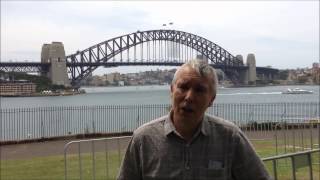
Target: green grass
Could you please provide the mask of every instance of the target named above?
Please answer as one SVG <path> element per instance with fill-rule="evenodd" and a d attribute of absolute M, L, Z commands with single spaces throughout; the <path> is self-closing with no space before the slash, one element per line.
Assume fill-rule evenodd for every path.
<path fill-rule="evenodd" d="M 115 152 L 110 153 L 108 154 L 100 152 L 96 154 L 95 163 L 95 172 L 94 174 L 93 171 L 93 156 L 88 154 L 82 155 L 82 160 L 81 162 L 83 171 L 82 172 L 81 170 L 83 179 L 94 179 L 94 175 L 95 173 L 95 179 L 115 179 L 117 175 L 120 165 L 122 156 L 119 160 L 119 154 Z M 67 175 L 68 179 L 80 179 L 79 166 L 79 160 L 78 156 L 72 155 L 68 158 L 67 170 L 68 168 L 68 174 Z"/>
<path fill-rule="evenodd" d="M 49 157 L 35 158 L 30 159 L 18 160 L 2 160 L 1 163 L 1 177 L 0 179 L 9 180 L 32 180 L 30 179 L 37 180 L 62 179 L 64 172 L 64 161 L 63 156 L 53 156 Z"/>
<path fill-rule="evenodd" d="M 257 153 L 261 158 L 273 156 L 277 155 L 276 147 L 275 146 L 275 142 L 272 140 L 265 140 L 261 141 L 259 140 L 257 141 L 253 141 L 252 143 Z M 286 159 L 277 160 L 277 171 L 278 179 L 283 180 L 289 180 L 293 179 L 292 176 L 292 163 L 290 158 L 286 158 Z M 313 179 L 318 180 L 320 179 L 320 173 L 319 175 L 320 169 L 320 153 L 318 152 L 312 154 L 312 165 Z M 300 180 L 306 180 L 310 179 L 309 172 L 309 168 L 307 167 L 302 167 L 297 170 L 296 174 L 296 178 Z M 290 147 L 285 147 L 284 143 L 282 141 L 278 141 L 278 154 L 282 154 L 291 153 L 297 152 L 298 148 L 294 149 L 293 147 L 289 146 Z M 271 161 L 267 161 L 269 162 L 265 162 L 266 167 L 271 175 L 275 174 L 274 173 L 273 170 L 273 165 Z M 317 147 L 319 146 L 314 146 Z"/>
<path fill-rule="evenodd" d="M 0 179 L 3 180 L 64 180 L 64 156 L 50 156 L 46 157 L 42 157 L 16 160 L 1 160 L 1 170 Z M 97 180 L 104 179 L 115 179 L 118 172 L 123 152 L 119 156 L 118 152 L 110 152 L 107 154 L 104 152 L 97 152 L 95 155 L 95 172 Z M 275 151 L 274 141 L 270 140 L 259 141 L 261 140 L 252 142 L 257 152 L 260 157 L 267 157 L 276 155 L 276 149 Z M 92 154 L 81 154 L 82 175 L 83 179 L 93 179 L 93 161 Z M 68 179 L 80 179 L 79 168 L 79 159 L 77 155 L 68 155 L 67 164 Z M 280 180 L 287 180 L 291 179 L 291 160 L 289 159 L 278 161 L 278 176 Z M 314 153 L 312 159 L 314 163 L 313 166 L 313 171 L 314 179 L 318 180 L 320 179 L 319 175 L 320 167 L 319 163 L 320 153 Z M 300 168 L 297 173 L 297 179 L 308 179 L 308 168 Z M 271 162 L 267 162 L 266 166 L 270 173 L 273 174 Z M 279 144 L 278 153 L 284 153 L 283 148 Z M 285 151 L 289 152 L 293 152 L 293 149 L 288 147 Z"/>
<path fill-rule="evenodd" d="M 293 175 L 292 174 L 292 168 L 291 159 L 289 158 L 285 159 L 279 160 L 277 162 L 277 169 L 278 179 L 283 180 L 291 180 Z M 320 158 L 320 154 L 318 153 L 313 153 L 312 158 L 312 165 L 313 179 L 315 180 L 319 180 L 320 178 L 320 173 L 319 175 L 320 170 L 320 166 L 319 164 Z M 303 180 L 305 179 L 306 180 L 310 179 L 309 171 L 309 167 L 307 166 L 299 168 L 298 168 L 296 172 L 296 179 Z M 273 168 L 271 160 L 265 163 L 265 164 L 270 174 L 273 175 Z"/>
<path fill-rule="evenodd" d="M 65 171 L 64 167 L 64 156 L 51 156 L 47 157 L 41 157 L 28 159 L 18 160 L 1 160 L 1 174 L 0 179 L 9 180 L 64 180 L 64 175 Z M 107 154 L 100 152 L 95 154 L 95 174 L 97 180 L 102 179 L 106 179 L 107 176 L 110 179 L 115 179 L 120 166 L 120 162 L 118 153 L 112 152 Z M 79 168 L 79 160 L 78 155 L 68 155 L 67 162 L 67 173 L 68 179 L 80 179 Z M 82 154 L 81 157 L 82 175 L 83 179 L 93 179 L 93 159 L 91 154 Z"/>

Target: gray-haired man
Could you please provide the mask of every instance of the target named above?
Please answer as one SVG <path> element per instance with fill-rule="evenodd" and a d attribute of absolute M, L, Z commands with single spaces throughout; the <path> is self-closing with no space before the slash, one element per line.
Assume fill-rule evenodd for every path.
<path fill-rule="evenodd" d="M 171 93 L 172 107 L 169 114 L 143 125 L 136 130 L 134 132 L 123 161 L 118 178 L 120 180 L 146 180 L 153 179 L 169 180 L 173 179 L 180 180 L 243 180 L 264 180 L 271 179 L 268 174 L 262 162 L 255 152 L 252 146 L 242 132 L 236 126 L 229 122 L 219 118 L 210 116 L 205 114 L 206 109 L 212 104 L 216 96 L 217 82 L 217 76 L 214 69 L 204 61 L 200 60 L 192 60 L 183 65 L 176 71 L 171 86 Z"/>

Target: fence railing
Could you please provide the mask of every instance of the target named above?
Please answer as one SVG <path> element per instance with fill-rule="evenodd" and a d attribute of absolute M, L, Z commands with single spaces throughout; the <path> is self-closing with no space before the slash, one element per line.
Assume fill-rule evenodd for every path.
<path fill-rule="evenodd" d="M 106 105 L 104 106 L 75 106 L 67 107 L 63 106 L 59 107 L 20 108 L 4 109 L 0 109 L 0 141 L 11 141 L 46 138 L 60 136 L 65 136 L 81 134 L 104 133 L 130 132 L 139 126 L 157 117 L 167 114 L 171 105 L 128 105 L 124 106 L 114 105 Z M 207 110 L 207 113 L 218 116 L 233 122 L 244 130 L 251 131 L 249 130 L 272 131 L 281 128 L 284 123 L 288 129 L 302 124 L 305 127 L 309 126 L 312 121 L 315 124 L 319 123 L 319 103 L 309 103 L 276 103 L 254 104 L 215 104 Z"/>
<path fill-rule="evenodd" d="M 271 161 L 272 162 L 272 166 L 273 176 L 275 180 L 279 180 L 278 171 L 279 173 L 278 167 L 282 164 L 283 164 L 285 168 L 290 168 L 291 172 L 292 175 L 290 179 L 296 180 L 297 179 L 302 179 L 297 177 L 297 173 L 298 169 L 307 167 L 308 169 L 308 177 L 307 179 L 305 175 L 303 178 L 304 179 L 314 180 L 313 169 L 313 164 L 315 164 L 319 166 L 320 160 L 320 154 L 319 154 L 313 158 L 312 157 L 312 155 L 316 153 L 320 153 L 320 149 L 313 149 L 315 150 L 310 150 L 302 152 L 293 153 L 281 155 L 265 158 L 261 159 L 265 162 Z M 287 160 L 288 158 L 291 162 L 291 168 L 287 161 L 284 161 L 279 163 L 279 161 L 283 160 Z M 315 172 L 319 174 L 318 178 L 320 178 L 320 170 L 318 167 Z M 315 161 L 316 162 L 312 162 L 312 159 Z"/>
<path fill-rule="evenodd" d="M 70 179 L 81 179 L 79 180 L 88 179 L 115 179 L 122 160 L 123 155 L 131 137 L 132 136 L 124 136 L 120 137 L 105 138 L 84 140 L 72 141 L 66 144 L 64 148 L 64 152 L 65 180 Z"/>
<path fill-rule="evenodd" d="M 107 138 L 95 139 L 72 141 L 66 144 L 64 148 L 65 180 L 74 179 L 116 179 L 125 150 L 131 137 L 129 136 L 122 136 L 124 137 Z M 314 172 L 319 172 L 320 166 L 320 148 L 301 152 L 274 156 L 262 159 L 269 170 L 269 172 L 275 180 L 282 179 L 301 179 L 301 177 L 297 177 L 297 171 L 302 168 L 308 168 L 308 170 L 303 173 L 303 179 L 313 180 L 314 176 Z M 287 172 L 291 170 L 291 174 L 282 174 Z M 313 165 L 319 166 L 313 170 Z M 313 156 L 317 152 L 318 156 Z M 267 164 L 272 161 L 272 164 Z"/>

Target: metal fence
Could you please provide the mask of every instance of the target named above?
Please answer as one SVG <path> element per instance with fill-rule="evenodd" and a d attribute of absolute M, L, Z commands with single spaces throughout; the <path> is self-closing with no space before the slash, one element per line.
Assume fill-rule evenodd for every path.
<path fill-rule="evenodd" d="M 35 139 L 82 134 L 101 133 L 112 133 L 132 131 L 139 126 L 157 117 L 167 114 L 171 105 L 129 105 L 125 106 L 115 105 L 106 105 L 104 106 L 75 106 L 67 107 L 63 106 L 59 107 L 20 108 L 4 109 L 0 109 L 0 141 L 16 141 L 30 139 Z M 319 103 L 275 103 L 253 104 L 215 104 L 207 110 L 207 113 L 218 116 L 233 122 L 245 131 L 265 131 L 261 134 L 268 134 L 268 132 L 286 127 L 289 131 L 293 127 L 299 125 L 305 129 L 310 126 L 310 123 L 319 123 Z"/>
<path fill-rule="evenodd" d="M 65 180 L 70 179 L 112 179 L 116 179 L 124 152 L 129 142 L 130 136 L 123 136 L 124 137 L 94 139 L 73 141 L 66 144 L 64 148 L 65 178 Z M 320 167 L 320 148 L 301 152 L 274 156 L 262 159 L 275 180 L 280 179 L 308 179 L 313 180 L 315 177 L 320 178 L 316 173 L 319 173 Z M 302 177 L 297 176 L 297 172 L 303 168 Z M 272 161 L 272 165 L 268 163 Z"/>
<path fill-rule="evenodd" d="M 131 136 L 123 136 L 121 137 L 105 138 L 85 140 L 72 141 L 66 144 L 64 148 L 64 152 L 65 180 L 70 179 L 93 179 L 91 180 L 100 179 L 115 179 L 117 175 L 122 159 L 125 150 L 130 140 Z"/>
<path fill-rule="evenodd" d="M 297 172 L 299 169 L 306 168 L 308 169 L 306 175 L 304 175 L 303 179 L 306 179 L 313 180 L 316 175 L 318 180 L 320 177 L 320 168 L 313 169 L 313 165 L 319 166 L 320 160 L 320 149 L 313 149 L 315 150 L 310 150 L 302 152 L 280 155 L 267 158 L 263 158 L 262 160 L 266 163 L 270 161 L 272 162 L 271 168 L 273 173 L 273 178 L 276 180 L 280 179 L 279 178 L 279 166 L 282 166 L 282 169 L 289 169 L 290 172 L 291 170 L 291 178 L 289 175 L 289 179 L 293 179 L 294 180 L 298 179 L 302 179 L 301 177 L 297 177 Z M 317 173 L 314 177 L 314 172 Z M 289 158 L 290 162 L 287 161 Z M 313 155 L 317 155 L 318 156 L 313 156 Z"/>

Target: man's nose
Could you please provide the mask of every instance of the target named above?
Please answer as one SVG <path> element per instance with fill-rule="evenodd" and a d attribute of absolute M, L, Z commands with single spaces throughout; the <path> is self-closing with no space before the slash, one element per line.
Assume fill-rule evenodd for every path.
<path fill-rule="evenodd" d="M 189 101 L 193 101 L 195 97 L 195 94 L 193 90 L 191 89 L 189 89 L 186 94 L 185 99 L 185 100 Z"/>

